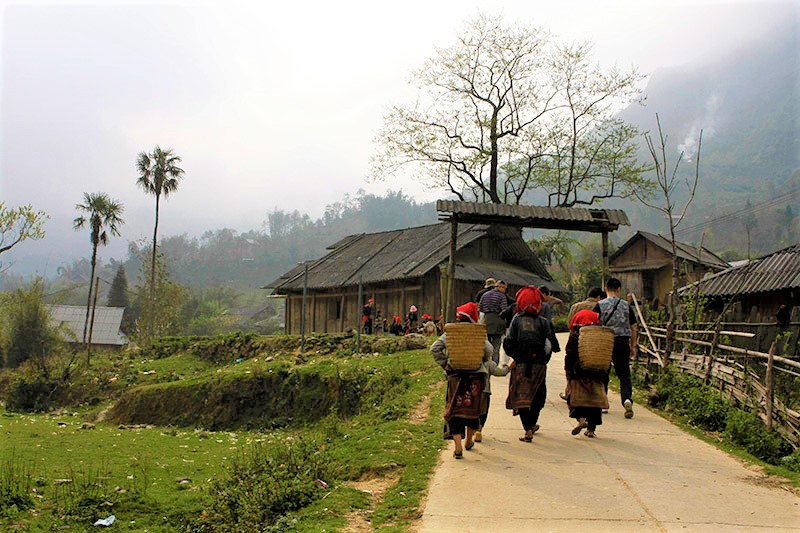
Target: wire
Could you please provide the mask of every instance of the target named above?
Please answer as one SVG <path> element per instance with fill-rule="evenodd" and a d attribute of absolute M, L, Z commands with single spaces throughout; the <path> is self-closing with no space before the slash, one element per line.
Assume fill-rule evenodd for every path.
<path fill-rule="evenodd" d="M 737 219 L 745 214 L 759 212 L 783 203 L 800 193 L 800 187 L 786 192 L 778 196 L 753 205 L 748 208 L 741 209 L 737 211 L 730 213 L 696 224 L 682 228 L 678 228 L 674 233 L 681 234 L 687 233 L 707 227 L 718 223 Z"/>

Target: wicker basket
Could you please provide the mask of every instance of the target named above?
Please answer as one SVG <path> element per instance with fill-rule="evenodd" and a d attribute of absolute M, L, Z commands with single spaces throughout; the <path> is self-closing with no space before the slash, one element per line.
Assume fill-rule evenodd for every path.
<path fill-rule="evenodd" d="M 482 324 L 462 323 L 449 323 L 445 325 L 447 353 L 450 365 L 454 370 L 476 371 L 482 363 L 485 351 L 486 335 L 486 326 Z"/>
<path fill-rule="evenodd" d="M 614 344 L 614 332 L 612 328 L 601 326 L 585 326 L 580 329 L 578 350 L 580 364 L 583 369 L 588 370 L 607 371 L 611 363 Z"/>

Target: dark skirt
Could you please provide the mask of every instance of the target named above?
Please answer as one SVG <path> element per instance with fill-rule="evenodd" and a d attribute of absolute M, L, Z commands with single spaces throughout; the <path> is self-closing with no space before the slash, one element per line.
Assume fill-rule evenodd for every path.
<path fill-rule="evenodd" d="M 576 419 L 585 418 L 590 426 L 602 425 L 602 409 L 608 409 L 609 405 L 607 396 L 604 385 L 601 380 L 595 379 L 581 378 L 583 379 L 570 379 L 567 400 L 569 408 L 569 417 Z"/>
<path fill-rule="evenodd" d="M 546 397 L 546 383 L 545 385 L 547 367 L 543 364 L 521 363 L 517 362 L 515 366 L 510 372 L 509 387 L 509 392 L 506 401 L 506 408 L 514 410 L 514 415 L 518 409 L 541 409 L 544 405 Z"/>
<path fill-rule="evenodd" d="M 447 398 L 444 416 L 445 420 L 444 437 L 449 439 L 454 434 L 459 434 L 463 436 L 466 428 L 478 429 L 481 415 L 486 413 L 487 409 L 486 405 L 485 383 L 486 375 L 479 373 L 452 373 L 447 375 Z"/>

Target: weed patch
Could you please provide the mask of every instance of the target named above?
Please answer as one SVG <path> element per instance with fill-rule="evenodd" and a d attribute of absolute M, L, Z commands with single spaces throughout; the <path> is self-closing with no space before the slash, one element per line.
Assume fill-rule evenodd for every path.
<path fill-rule="evenodd" d="M 783 457 L 791 451 L 791 447 L 778 433 L 769 431 L 757 415 L 739 409 L 721 396 L 717 390 L 703 384 L 699 378 L 668 369 L 660 375 L 649 397 L 649 403 L 656 407 L 660 407 L 684 417 L 688 423 L 706 431 L 719 432 L 731 442 L 742 447 L 750 454 L 771 464 L 780 464 Z"/>

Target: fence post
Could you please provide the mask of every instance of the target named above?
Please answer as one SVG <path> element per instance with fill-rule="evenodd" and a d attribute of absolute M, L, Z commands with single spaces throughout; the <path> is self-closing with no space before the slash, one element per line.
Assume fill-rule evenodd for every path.
<path fill-rule="evenodd" d="M 773 373 L 774 363 L 775 343 L 773 340 L 768 355 L 768 361 L 765 382 L 766 380 L 766 396 L 765 400 L 766 406 L 766 418 L 767 416 L 766 424 L 768 430 L 772 430 L 772 420 L 774 396 L 774 386 Z"/>
<path fill-rule="evenodd" d="M 712 369 L 714 358 L 715 353 L 718 343 L 720 327 L 721 323 L 717 322 L 712 340 L 711 347 L 710 347 L 708 360 L 705 377 L 704 378 L 704 384 L 708 385 L 710 383 L 712 374 Z"/>

